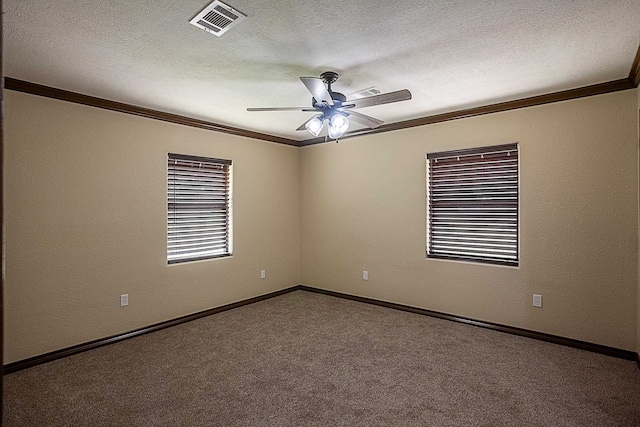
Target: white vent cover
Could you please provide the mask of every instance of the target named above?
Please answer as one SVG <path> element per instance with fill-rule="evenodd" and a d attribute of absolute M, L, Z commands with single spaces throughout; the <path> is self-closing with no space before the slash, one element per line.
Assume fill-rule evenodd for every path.
<path fill-rule="evenodd" d="M 371 96 L 380 94 L 381 92 L 380 90 L 375 87 L 369 87 L 371 88 L 364 89 L 357 92 L 353 93 L 348 96 L 349 99 L 359 99 Z"/>
<path fill-rule="evenodd" d="M 217 36 L 220 36 L 234 26 L 246 18 L 247 16 L 228 5 L 223 3 L 219 0 L 215 0 L 201 11 L 194 18 L 190 20 L 191 24 Z"/>

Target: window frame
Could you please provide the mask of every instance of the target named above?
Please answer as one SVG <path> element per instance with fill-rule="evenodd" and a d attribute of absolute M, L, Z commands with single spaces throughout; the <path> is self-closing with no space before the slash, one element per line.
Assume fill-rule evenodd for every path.
<path fill-rule="evenodd" d="M 520 262 L 520 150 L 519 143 L 514 143 L 432 153 L 425 154 L 426 164 L 426 256 L 429 259 L 439 259 L 518 267 Z M 471 234 L 461 233 L 450 238 L 458 240 L 452 245 L 459 245 L 459 252 L 477 253 L 468 255 L 448 253 L 444 250 L 434 250 L 433 246 L 434 234 L 434 211 L 443 207 L 434 208 L 433 194 L 432 161 L 438 159 L 449 159 L 456 158 L 459 162 L 461 157 L 480 156 L 482 160 L 475 161 L 479 171 L 484 161 L 484 155 L 492 155 L 505 152 L 516 153 L 517 157 L 515 167 L 516 188 L 515 201 L 511 200 L 502 203 L 509 205 L 511 212 L 515 206 L 515 212 L 504 216 L 503 222 L 495 221 L 500 226 L 507 227 L 507 218 L 515 219 L 515 230 L 504 231 L 505 236 L 500 236 L 511 243 L 514 237 L 516 242 L 509 248 L 513 253 L 515 249 L 515 259 L 507 256 L 490 256 L 490 252 L 482 252 L 481 243 L 472 242 L 471 246 L 475 245 L 481 247 L 474 249 L 461 243 L 464 239 L 471 240 L 475 237 L 481 241 L 487 237 L 481 233 Z M 478 203 L 471 207 L 467 207 L 467 214 L 475 216 L 474 220 L 479 221 L 483 209 L 496 209 L 496 207 L 505 208 L 497 201 L 493 204 L 486 205 L 483 201 L 483 207 L 479 208 Z M 454 225 L 452 229 L 445 232 L 450 235 L 456 233 L 459 226 Z M 513 178 L 513 167 L 506 174 L 505 178 Z M 446 236 L 438 235 L 438 239 L 447 240 Z M 490 184 L 496 184 L 488 179 L 483 183 Z M 456 213 L 464 212 L 463 205 Z M 490 250 L 491 242 L 483 250 Z M 450 251 L 455 253 L 455 248 Z M 454 206 L 448 206 L 449 210 Z M 499 234 L 503 233 L 500 229 Z M 456 199 L 460 201 L 464 199 Z"/>
<path fill-rule="evenodd" d="M 232 165 L 232 160 L 196 156 L 173 153 L 167 153 L 167 236 L 166 257 L 168 265 L 219 258 L 229 257 L 233 255 L 233 242 Z M 199 208 L 203 210 L 211 210 L 202 217 L 209 215 L 209 219 L 217 213 L 224 212 L 224 225 L 217 225 L 207 231 L 225 232 L 223 253 L 211 253 L 203 255 L 196 255 L 197 252 L 205 252 L 206 248 L 199 251 L 193 251 L 191 256 L 171 256 L 170 251 L 176 248 L 171 245 L 172 228 L 176 227 L 176 216 L 186 212 L 190 209 Z M 172 183 L 176 183 L 175 170 L 181 168 L 172 167 L 172 161 L 179 161 L 197 163 L 208 165 L 211 169 L 199 177 L 212 179 L 212 174 L 223 175 L 223 184 L 214 184 L 207 188 L 199 188 L 195 191 L 201 192 L 200 196 L 204 195 L 203 191 L 217 192 L 219 198 L 220 190 L 224 191 L 223 202 L 210 200 L 200 204 L 196 203 L 196 196 L 181 205 L 175 202 L 175 187 L 172 195 Z M 220 168 L 221 172 L 213 172 L 211 171 Z M 224 209 L 220 210 L 220 205 L 224 205 Z M 186 170 L 187 166 L 183 166 L 183 171 Z M 204 225 L 199 231 L 205 230 Z M 186 181 L 182 181 L 183 186 Z M 209 251 L 213 250 L 210 246 Z"/>

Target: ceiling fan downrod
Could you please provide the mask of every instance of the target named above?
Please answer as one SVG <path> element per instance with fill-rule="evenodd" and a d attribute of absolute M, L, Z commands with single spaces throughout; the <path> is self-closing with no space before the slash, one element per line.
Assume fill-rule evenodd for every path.
<path fill-rule="evenodd" d="M 321 74 L 320 77 L 327 86 L 328 91 L 334 101 L 339 101 L 338 108 L 344 102 L 346 101 L 346 96 L 342 94 L 337 92 L 333 92 L 332 88 L 332 84 L 337 81 L 339 76 L 337 72 L 331 71 L 326 71 Z"/>

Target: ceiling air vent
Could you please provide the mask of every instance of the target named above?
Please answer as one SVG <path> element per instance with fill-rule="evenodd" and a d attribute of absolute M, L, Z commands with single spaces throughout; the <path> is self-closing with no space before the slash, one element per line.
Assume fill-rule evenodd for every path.
<path fill-rule="evenodd" d="M 374 87 L 369 87 L 371 88 L 364 89 L 360 91 L 353 93 L 348 96 L 349 99 L 359 99 L 371 96 L 380 94 L 381 92 L 378 88 Z"/>
<path fill-rule="evenodd" d="M 234 26 L 246 18 L 247 16 L 228 5 L 223 3 L 219 0 L 215 0 L 201 11 L 194 18 L 190 20 L 191 24 L 217 36 L 220 36 Z"/>

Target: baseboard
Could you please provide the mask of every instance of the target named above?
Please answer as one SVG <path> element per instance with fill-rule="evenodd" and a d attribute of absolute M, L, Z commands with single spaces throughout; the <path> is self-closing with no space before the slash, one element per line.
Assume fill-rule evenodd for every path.
<path fill-rule="evenodd" d="M 640 356 L 634 352 L 559 336 L 483 321 L 439 312 L 425 309 L 358 296 L 322 289 L 311 287 L 304 285 L 300 285 L 299 289 L 322 294 L 404 311 L 428 316 L 476 326 L 525 337 L 531 338 L 562 345 L 629 360 L 636 360 L 640 369 Z"/>
<path fill-rule="evenodd" d="M 204 317 L 279 296 L 300 289 L 300 284 L 295 286 L 244 300 L 166 321 L 137 329 L 124 333 L 88 342 L 25 359 L 4 365 L 3 370 L 3 374 L 8 374 L 41 364 L 49 362 L 86 351 L 145 334 L 174 326 Z"/>
<path fill-rule="evenodd" d="M 363 297 L 302 285 L 296 285 L 291 287 L 263 295 L 173 319 L 105 338 L 99 339 L 7 364 L 3 366 L 3 374 L 11 373 L 93 349 L 124 340 L 184 323 L 221 312 L 244 306 L 299 290 L 307 291 L 389 308 L 467 324 L 562 345 L 629 360 L 635 360 L 640 370 L 640 354 L 634 352 L 582 341 L 544 333 L 458 316 L 425 309 Z"/>

